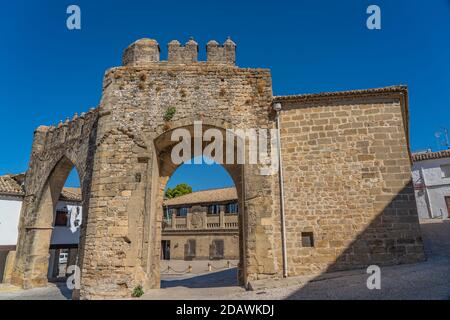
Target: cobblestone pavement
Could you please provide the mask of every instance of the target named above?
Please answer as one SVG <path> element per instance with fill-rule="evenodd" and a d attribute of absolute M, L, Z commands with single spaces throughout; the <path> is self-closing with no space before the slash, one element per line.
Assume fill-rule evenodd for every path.
<path fill-rule="evenodd" d="M 213 272 L 207 272 L 207 261 L 170 261 L 171 268 L 181 271 L 192 264 L 192 274 L 162 274 L 161 289 L 150 290 L 141 299 L 187 299 L 191 300 L 212 299 L 236 299 L 240 300 L 251 299 L 450 299 L 450 220 L 445 221 L 422 221 L 421 226 L 428 260 L 422 263 L 385 267 L 381 268 L 381 290 L 368 290 L 366 286 L 367 275 L 364 270 L 359 270 L 327 274 L 325 279 L 318 278 L 299 284 L 298 278 L 285 281 L 282 287 L 249 291 L 236 285 L 237 268 L 226 268 L 226 261 L 212 261 L 213 266 L 224 269 Z M 66 299 L 71 296 L 63 284 L 53 285 L 49 287 L 24 291 L 10 286 L 0 285 L 0 300 L 9 299 Z M 167 269 L 167 262 L 162 262 L 162 270 Z M 277 284 L 273 282 L 266 285 Z"/>

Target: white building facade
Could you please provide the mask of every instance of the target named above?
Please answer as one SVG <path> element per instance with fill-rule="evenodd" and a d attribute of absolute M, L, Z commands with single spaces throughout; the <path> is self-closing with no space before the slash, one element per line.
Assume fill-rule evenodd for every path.
<path fill-rule="evenodd" d="M 79 239 L 79 231 L 82 220 L 81 194 L 79 188 L 64 188 L 54 214 L 54 220 L 51 241 L 51 245 L 49 249 L 50 260 L 49 261 L 48 279 L 57 278 L 59 273 L 59 258 L 60 252 L 67 252 L 68 257 L 66 265 L 75 264 Z M 24 194 L 23 187 L 23 175 L 6 175 L 0 177 L 0 283 L 9 281 L 14 263 L 16 246 L 18 235 L 18 229 L 23 198 Z"/>
<path fill-rule="evenodd" d="M 444 150 L 446 151 L 416 153 L 412 155 L 413 161 L 412 174 L 419 217 L 421 219 L 449 219 L 450 215 L 450 150 Z"/>

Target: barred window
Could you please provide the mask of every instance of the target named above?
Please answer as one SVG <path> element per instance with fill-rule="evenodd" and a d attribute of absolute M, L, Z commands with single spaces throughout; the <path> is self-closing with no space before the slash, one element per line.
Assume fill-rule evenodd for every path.
<path fill-rule="evenodd" d="M 186 260 L 190 260 L 196 257 L 196 240 L 194 239 L 188 239 L 185 245 L 185 258 Z"/>
<path fill-rule="evenodd" d="M 219 214 L 220 212 L 220 206 L 215 204 L 216 205 L 209 205 L 208 208 L 208 214 Z"/>
<path fill-rule="evenodd" d="M 216 239 L 217 240 L 213 240 L 210 246 L 210 259 L 223 259 L 224 257 L 224 240 L 220 240 Z"/>
<path fill-rule="evenodd" d="M 448 165 L 441 165 L 442 178 L 450 178 L 450 164 L 446 164 Z"/>
<path fill-rule="evenodd" d="M 181 216 L 186 216 L 188 212 L 188 208 L 184 207 L 183 208 L 179 208 L 178 210 L 178 214 L 176 215 Z"/>
<path fill-rule="evenodd" d="M 237 214 L 238 212 L 238 204 L 236 203 L 230 203 L 226 205 L 225 209 L 225 213 L 230 214 Z"/>
<path fill-rule="evenodd" d="M 68 222 L 68 212 L 63 210 L 57 210 L 56 213 L 55 222 L 55 226 L 67 226 Z"/>
<path fill-rule="evenodd" d="M 312 232 L 303 232 L 301 233 L 302 241 L 302 247 L 314 247 L 314 237 Z"/>

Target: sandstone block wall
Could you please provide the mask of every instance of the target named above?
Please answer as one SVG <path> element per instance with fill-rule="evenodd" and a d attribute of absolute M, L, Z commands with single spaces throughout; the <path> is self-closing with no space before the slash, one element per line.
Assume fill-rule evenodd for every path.
<path fill-rule="evenodd" d="M 399 88 L 386 92 L 368 93 L 356 92 L 332 96 L 313 95 L 304 97 L 279 99 L 284 105 L 281 117 L 286 213 L 286 223 L 289 275 L 298 275 L 335 270 L 363 267 L 373 264 L 384 265 L 419 261 L 425 259 L 411 180 L 411 165 L 408 147 L 408 136 L 406 106 L 407 89 Z M 314 247 L 302 247 L 302 234 L 312 232 L 314 237 Z"/>

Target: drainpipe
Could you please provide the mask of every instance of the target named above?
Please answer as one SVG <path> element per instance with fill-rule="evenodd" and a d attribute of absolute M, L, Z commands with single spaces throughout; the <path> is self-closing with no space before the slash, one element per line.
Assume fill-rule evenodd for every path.
<path fill-rule="evenodd" d="M 288 277 L 288 265 L 287 261 L 286 240 L 285 212 L 284 193 L 284 185 L 283 170 L 281 148 L 281 139 L 280 130 L 281 126 L 280 121 L 280 114 L 282 107 L 281 103 L 274 103 L 272 106 L 273 110 L 276 111 L 277 131 L 277 150 L 278 156 L 279 174 L 280 196 L 280 210 L 281 222 L 282 244 L 283 266 L 283 277 Z"/>
<path fill-rule="evenodd" d="M 429 194 L 424 171 L 422 166 L 420 169 L 420 175 L 422 179 L 425 192 L 425 200 L 427 207 L 427 209 L 429 213 L 429 217 L 432 218 L 433 218 L 433 214 L 432 207 Z"/>

